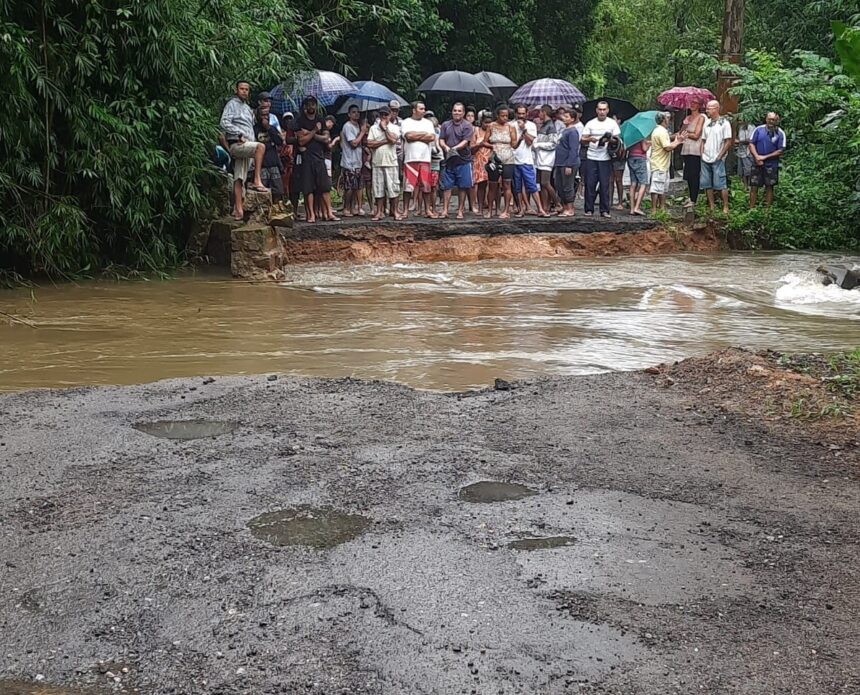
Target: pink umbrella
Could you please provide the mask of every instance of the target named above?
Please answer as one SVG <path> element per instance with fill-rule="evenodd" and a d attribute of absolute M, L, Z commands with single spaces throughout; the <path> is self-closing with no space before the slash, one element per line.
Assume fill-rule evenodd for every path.
<path fill-rule="evenodd" d="M 690 103 L 696 99 L 700 100 L 703 106 L 709 101 L 716 99 L 715 95 L 708 89 L 691 86 L 674 87 L 660 94 L 657 100 L 661 105 L 671 108 L 685 110 L 690 108 Z"/>

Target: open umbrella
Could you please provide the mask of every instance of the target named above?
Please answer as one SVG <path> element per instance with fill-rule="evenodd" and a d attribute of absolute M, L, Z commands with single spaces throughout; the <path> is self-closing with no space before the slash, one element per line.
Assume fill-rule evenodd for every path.
<path fill-rule="evenodd" d="M 492 91 L 479 78 L 472 74 L 456 70 L 450 70 L 436 73 L 427 78 L 418 86 L 417 91 L 427 94 L 444 94 L 453 96 L 474 97 L 493 97 Z"/>
<path fill-rule="evenodd" d="M 510 97 L 511 103 L 521 103 L 527 106 L 539 106 L 545 104 L 555 107 L 565 104 L 571 104 L 582 103 L 586 101 L 584 94 L 574 85 L 564 80 L 549 78 L 544 78 L 529 82 L 517 89 Z"/>
<path fill-rule="evenodd" d="M 636 114 L 622 123 L 620 128 L 622 140 L 625 147 L 629 148 L 644 139 L 649 138 L 656 126 L 656 117 L 659 111 L 644 111 Z"/>
<path fill-rule="evenodd" d="M 339 97 L 356 93 L 358 90 L 355 85 L 346 78 L 335 72 L 315 70 L 299 73 L 289 78 L 282 84 L 271 89 L 273 111 L 277 114 L 281 114 L 288 109 L 298 109 L 303 99 L 309 96 L 315 97 L 321 106 L 331 106 Z"/>
<path fill-rule="evenodd" d="M 699 99 L 703 105 L 717 97 L 710 90 L 693 86 L 687 86 L 685 87 L 674 87 L 660 94 L 657 100 L 659 104 L 674 109 L 685 110 L 690 108 L 691 101 L 695 99 Z"/>
<path fill-rule="evenodd" d="M 365 81 L 356 81 L 352 84 L 356 85 L 357 91 L 346 99 L 339 109 L 337 113 L 346 114 L 352 105 L 357 105 L 362 112 L 373 110 L 383 104 L 387 104 L 393 100 L 398 101 L 401 107 L 407 106 L 408 102 L 402 97 L 383 85 L 371 80 Z"/>
<path fill-rule="evenodd" d="M 486 85 L 497 99 L 502 99 L 506 98 L 515 91 L 518 85 L 502 74 L 486 71 L 482 71 L 474 75 Z"/>
<path fill-rule="evenodd" d="M 582 106 L 583 110 L 582 117 L 584 123 L 596 116 L 596 107 L 598 102 L 603 101 L 608 102 L 610 110 L 610 116 L 617 116 L 625 121 L 637 114 L 639 111 L 631 102 L 615 98 L 601 97 L 603 98 L 586 101 Z"/>

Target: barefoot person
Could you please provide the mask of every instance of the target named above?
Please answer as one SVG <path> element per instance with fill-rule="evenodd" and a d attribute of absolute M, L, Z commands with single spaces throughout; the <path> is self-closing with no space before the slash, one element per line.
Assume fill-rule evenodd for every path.
<path fill-rule="evenodd" d="M 360 123 L 360 113 L 358 105 L 351 105 L 348 111 L 348 119 L 341 131 L 341 167 L 343 180 L 344 198 L 343 216 L 348 217 L 355 215 L 363 215 L 362 206 L 362 169 L 363 163 L 362 152 L 363 142 L 368 131 L 367 122 Z"/>
<path fill-rule="evenodd" d="M 493 119 L 488 113 L 482 112 L 480 118 L 480 127 L 476 128 L 471 146 L 473 154 L 473 197 L 476 203 L 475 212 L 487 216 L 488 207 L 487 190 L 489 177 L 487 170 L 487 166 L 493 153 L 493 146 L 487 140 L 489 126 Z"/>
<path fill-rule="evenodd" d="M 631 207 L 630 214 L 637 216 L 644 216 L 641 206 L 648 189 L 648 151 L 650 147 L 649 139 L 643 139 L 629 148 L 627 163 L 630 174 L 629 198 Z"/>
<path fill-rule="evenodd" d="M 397 154 L 397 143 L 400 138 L 400 131 L 398 127 L 390 122 L 391 112 L 390 107 L 383 106 L 378 111 L 379 121 L 370 127 L 367 143 L 368 147 L 372 152 L 372 165 L 373 191 L 376 204 L 376 212 L 372 218 L 375 222 L 382 220 L 385 216 L 386 199 L 389 204 L 392 217 L 399 221 L 403 219 L 398 210 L 398 201 L 400 193 L 400 187 Z"/>
<path fill-rule="evenodd" d="M 701 141 L 701 173 L 700 188 L 706 191 L 710 211 L 714 213 L 715 201 L 715 191 L 719 191 L 722 198 L 723 208 L 723 214 L 729 214 L 729 194 L 725 160 L 733 142 L 732 128 L 728 120 L 720 115 L 721 106 L 717 100 L 710 100 L 706 106 L 707 117 L 703 130 Z"/>
<path fill-rule="evenodd" d="M 494 156 L 500 163 L 502 171 L 500 176 L 504 194 L 505 206 L 504 212 L 498 215 L 501 220 L 509 218 L 513 200 L 512 187 L 515 166 L 514 149 L 518 144 L 518 129 L 510 123 L 511 109 L 506 104 L 496 108 L 496 120 L 489 126 L 487 139 L 489 143 L 493 145 Z M 499 198 L 499 182 L 490 176 L 488 189 L 489 213 L 484 216 L 491 217 L 493 208 L 497 207 Z"/>
<path fill-rule="evenodd" d="M 325 159 L 331 137 L 317 111 L 318 103 L 316 97 L 310 96 L 303 100 L 301 113 L 297 121 L 297 137 L 299 146 L 305 148 L 302 157 L 302 191 L 305 196 L 306 221 L 313 224 L 317 219 L 315 203 L 318 197 L 322 199 L 321 209 L 324 218 L 330 221 L 338 221 L 331 204 L 331 179 L 327 172 Z"/>
<path fill-rule="evenodd" d="M 515 216 L 522 217 L 529 209 L 529 200 L 534 199 L 540 217 L 549 217 L 542 204 L 538 191 L 537 177 L 534 162 L 534 155 L 533 144 L 537 136 L 537 126 L 528 119 L 528 110 L 525 105 L 519 104 L 515 107 L 516 125 L 518 129 L 518 144 L 514 151 L 514 160 L 515 164 L 513 186 L 515 195 L 519 205 L 519 211 Z"/>
<path fill-rule="evenodd" d="M 233 160 L 234 196 L 234 217 L 238 220 L 244 219 L 244 190 L 252 158 L 254 162 L 254 179 L 249 188 L 256 191 L 267 192 L 260 178 L 265 150 L 265 144 L 256 142 L 254 133 L 255 117 L 254 113 L 248 104 L 250 93 L 250 83 L 240 80 L 236 85 L 236 93 L 225 105 L 220 121 L 220 127 L 226 139 L 229 153 Z"/>
<path fill-rule="evenodd" d="M 445 157 L 445 165 L 442 177 L 442 187 L 444 192 L 442 217 L 447 219 L 451 196 L 454 190 L 458 190 L 458 204 L 457 219 L 463 219 L 465 202 L 472 187 L 472 158 L 471 145 L 474 128 L 465 118 L 465 109 L 463 104 L 458 102 L 452 107 L 452 118 L 441 125 L 440 144 Z"/>
<path fill-rule="evenodd" d="M 436 215 L 433 209 L 431 168 L 432 148 L 436 141 L 435 129 L 431 121 L 425 117 L 426 107 L 423 102 L 417 101 L 412 104 L 412 116 L 403 120 L 401 126 L 404 143 L 404 218 L 408 217 L 410 205 L 410 198 L 414 192 L 416 200 L 423 198 L 426 218 L 436 219 Z M 416 213 L 420 214 L 420 206 L 416 204 Z"/>
<path fill-rule="evenodd" d="M 581 164 L 580 155 L 580 137 L 579 130 L 576 126 L 576 117 L 568 108 L 560 107 L 559 114 L 562 122 L 565 126 L 559 137 L 555 152 L 555 167 L 556 189 L 560 197 L 563 209 L 558 217 L 572 217 L 575 213 L 576 185 L 576 176 Z"/>

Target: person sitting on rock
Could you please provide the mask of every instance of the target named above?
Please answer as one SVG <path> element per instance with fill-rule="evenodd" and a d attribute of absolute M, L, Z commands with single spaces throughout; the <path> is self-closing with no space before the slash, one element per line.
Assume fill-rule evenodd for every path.
<path fill-rule="evenodd" d="M 239 81 L 236 86 L 236 93 L 225 105 L 220 121 L 220 127 L 228 145 L 228 151 L 233 160 L 234 196 L 234 217 L 238 220 L 244 219 L 244 186 L 249 173 L 252 158 L 255 166 L 253 183 L 248 188 L 261 192 L 269 191 L 263 184 L 260 177 L 266 147 L 261 143 L 256 142 L 254 132 L 254 114 L 247 102 L 250 95 L 250 84 L 246 81 Z"/>

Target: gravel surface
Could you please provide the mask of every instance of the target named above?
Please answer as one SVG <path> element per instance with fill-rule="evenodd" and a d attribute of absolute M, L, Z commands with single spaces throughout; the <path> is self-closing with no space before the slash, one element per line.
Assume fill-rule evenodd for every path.
<path fill-rule="evenodd" d="M 453 694 L 666 693 L 824 694 L 860 692 L 860 664 L 856 657 L 860 596 L 858 553 L 860 490 L 856 453 L 804 442 L 719 411 L 645 374 L 612 374 L 497 385 L 498 390 L 460 394 L 422 392 L 388 383 L 255 377 L 174 380 L 139 386 L 0 395 L 0 695 L 39 693 Z M 315 506 L 367 517 L 337 546 L 270 543 L 247 526 L 259 514 L 298 508 L 306 524 Z M 173 419 L 229 422 L 220 436 L 188 440 L 157 438 L 145 424 Z M 458 491 L 478 481 L 516 482 L 538 493 L 495 503 Z M 552 540 L 508 545 L 527 537 Z"/>

